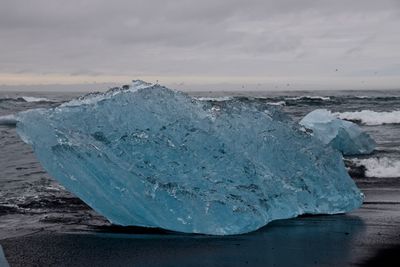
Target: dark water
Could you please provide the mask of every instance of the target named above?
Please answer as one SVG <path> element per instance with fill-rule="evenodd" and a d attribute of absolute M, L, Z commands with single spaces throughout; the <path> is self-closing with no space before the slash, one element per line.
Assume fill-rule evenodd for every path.
<path fill-rule="evenodd" d="M 0 239 L 38 231 L 44 228 L 56 231 L 91 230 L 97 230 L 111 227 L 105 219 L 98 215 L 82 202 L 66 191 L 44 171 L 35 157 L 30 146 L 22 142 L 16 133 L 15 126 L 3 125 L 0 118 Z M 346 158 L 347 164 L 352 175 L 357 183 L 372 187 L 400 185 L 400 126 L 399 122 L 400 110 L 400 91 L 334 91 L 310 92 L 299 91 L 295 92 L 190 92 L 193 96 L 216 102 L 235 97 L 243 101 L 257 101 L 266 105 L 279 105 L 296 121 L 312 110 L 322 108 L 341 113 L 346 112 L 367 111 L 354 120 L 376 140 L 378 145 L 376 151 L 371 155 L 359 157 Z M 32 108 L 53 107 L 81 94 L 79 93 L 44 93 L 34 92 L 24 93 L 0 92 L 0 116 L 7 115 Z M 371 126 L 369 121 L 374 116 L 378 118 Z"/>

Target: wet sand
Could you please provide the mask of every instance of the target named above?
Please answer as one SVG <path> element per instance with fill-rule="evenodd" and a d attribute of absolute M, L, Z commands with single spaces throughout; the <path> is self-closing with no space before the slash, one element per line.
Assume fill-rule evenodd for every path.
<path fill-rule="evenodd" d="M 243 235 L 219 237 L 213 236 L 183 234 L 154 229 L 149 229 L 134 227 L 102 227 L 90 232 L 65 232 L 45 230 L 25 235 L 0 240 L 6 258 L 11 266 L 211 266 L 400 266 L 400 191 L 400 187 L 376 188 L 366 185 L 361 185 L 363 192 L 367 195 L 363 207 L 349 214 L 326 216 L 305 216 L 295 219 L 275 221 L 255 232 Z"/>

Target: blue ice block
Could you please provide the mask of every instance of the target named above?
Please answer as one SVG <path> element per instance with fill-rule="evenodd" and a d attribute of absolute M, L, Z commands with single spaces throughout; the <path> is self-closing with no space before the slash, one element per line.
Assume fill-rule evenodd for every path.
<path fill-rule="evenodd" d="M 22 139 L 33 146 L 36 155 L 46 170 L 64 186 L 113 223 L 126 226 L 131 225 L 161 228 L 190 233 L 199 233 L 221 235 L 238 234 L 253 231 L 276 219 L 290 218 L 303 214 L 330 214 L 347 212 L 360 206 L 364 197 L 347 173 L 340 154 L 301 130 L 297 124 L 289 122 L 285 115 L 272 107 L 262 107 L 234 101 L 218 106 L 196 100 L 183 93 L 135 80 L 130 88 L 114 89 L 102 94 L 93 94 L 73 100 L 56 108 L 31 110 L 17 114 L 17 130 Z"/>
<path fill-rule="evenodd" d="M 336 118 L 331 112 L 325 109 L 317 109 L 306 115 L 300 122 L 301 125 L 313 131 L 313 135 L 325 144 L 329 145 L 343 153 L 343 155 L 351 155 L 368 154 L 372 153 L 376 145 L 375 141 L 356 124 L 354 123 Z"/>

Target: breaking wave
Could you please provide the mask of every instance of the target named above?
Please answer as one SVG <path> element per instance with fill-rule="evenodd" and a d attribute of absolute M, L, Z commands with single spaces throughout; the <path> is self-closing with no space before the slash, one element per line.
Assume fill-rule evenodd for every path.
<path fill-rule="evenodd" d="M 379 112 L 368 110 L 363 110 L 361 111 L 349 112 L 345 112 L 339 113 L 341 112 L 334 113 L 334 115 L 342 119 L 360 122 L 363 124 L 368 125 L 372 125 L 395 124 L 400 124 L 400 110 L 398 111 L 384 112 Z"/>
<path fill-rule="evenodd" d="M 202 101 L 213 101 L 217 102 L 224 101 L 228 101 L 233 99 L 233 97 L 229 96 L 222 96 L 220 97 L 198 97 L 195 99 Z"/>
<path fill-rule="evenodd" d="M 286 102 L 284 101 L 280 101 L 278 102 L 269 102 L 266 104 L 270 105 L 277 106 L 282 106 L 286 105 Z"/>
<path fill-rule="evenodd" d="M 21 98 L 26 102 L 53 102 L 55 101 L 45 98 L 36 97 L 26 96 L 22 96 Z"/>
<path fill-rule="evenodd" d="M 0 125 L 2 125 L 15 126 L 17 122 L 15 115 L 3 115 L 5 116 L 0 116 Z"/>
<path fill-rule="evenodd" d="M 0 98 L 0 102 L 10 101 L 19 102 L 56 102 L 56 101 L 48 99 L 48 98 L 41 97 L 23 96 L 13 98 L 9 97 Z"/>
<path fill-rule="evenodd" d="M 400 160 L 386 157 L 378 158 L 356 159 L 350 160 L 357 166 L 364 166 L 366 170 L 365 172 L 365 176 L 368 177 L 387 178 L 391 178 L 400 177 Z"/>
<path fill-rule="evenodd" d="M 297 97 L 285 97 L 285 100 L 293 100 L 291 101 L 300 100 L 315 100 L 328 101 L 332 99 L 328 96 L 299 96 Z"/>

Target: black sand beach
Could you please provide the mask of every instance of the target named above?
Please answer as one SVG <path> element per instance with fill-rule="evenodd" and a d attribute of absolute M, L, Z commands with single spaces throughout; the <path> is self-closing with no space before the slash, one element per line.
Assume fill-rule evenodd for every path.
<path fill-rule="evenodd" d="M 289 220 L 275 221 L 255 232 L 243 235 L 222 237 L 198 235 L 190 235 L 139 228 L 103 228 L 93 232 L 64 232 L 43 230 L 26 235 L 0 240 L 6 258 L 11 266 L 399 266 L 400 261 L 397 255 L 400 251 L 400 232 L 398 227 L 400 220 L 400 188 L 375 188 L 368 185 L 360 185 L 366 196 L 365 204 L 360 209 L 348 214 L 327 216 L 306 216 Z"/>

